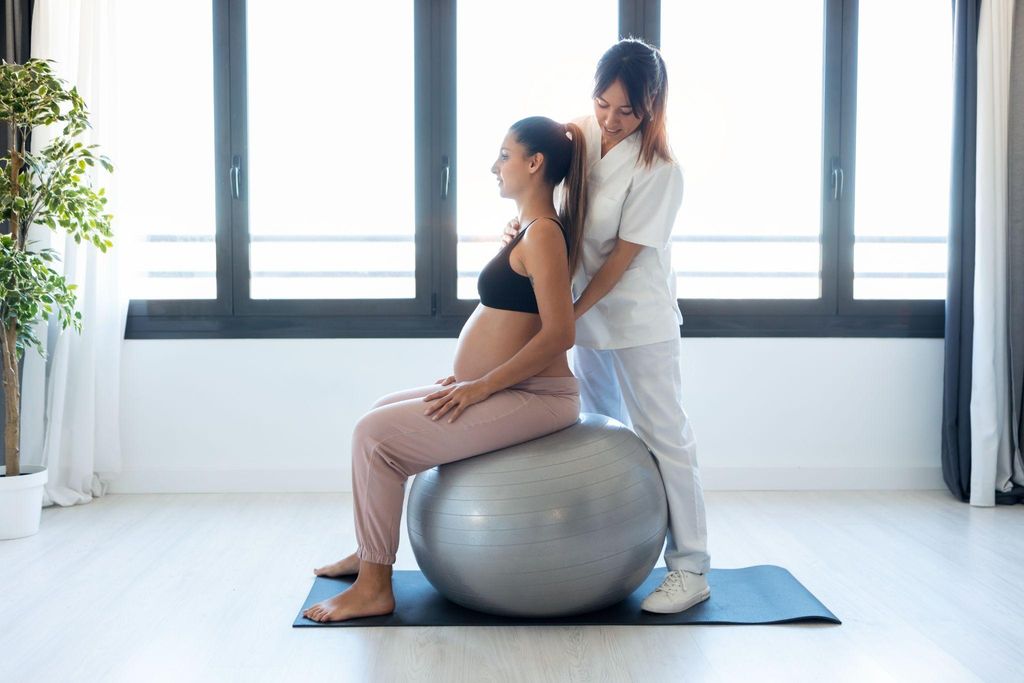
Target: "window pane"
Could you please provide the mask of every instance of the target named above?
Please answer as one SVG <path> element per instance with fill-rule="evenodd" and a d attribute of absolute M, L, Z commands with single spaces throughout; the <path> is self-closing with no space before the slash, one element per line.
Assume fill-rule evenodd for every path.
<path fill-rule="evenodd" d="M 945 295 L 946 257 L 950 184 L 953 86 L 951 3 L 932 0 L 861 0 L 859 5 L 858 40 L 856 183 L 855 214 L 854 298 L 867 299 L 943 299 Z"/>
<path fill-rule="evenodd" d="M 662 1 L 662 45 L 670 82 L 668 115 L 670 143 L 684 171 L 684 198 L 674 232 L 673 264 L 678 276 L 677 294 L 681 298 L 812 299 L 821 297 L 821 259 L 820 236 L 823 36 L 824 32 L 823 1 L 813 0 L 772 3 L 757 0 L 717 3 L 700 0 Z"/>
<path fill-rule="evenodd" d="M 352 4 L 307 0 L 290 3 L 284 12 L 278 3 L 250 2 L 247 6 L 249 178 L 248 188 L 252 299 L 415 298 L 414 69 L 412 0 Z"/>
<path fill-rule="evenodd" d="M 548 0 L 524 0 L 509 11 L 496 11 L 493 2 L 459 2 L 457 26 L 458 38 L 458 159 L 458 298 L 477 299 L 476 280 L 479 271 L 500 247 L 500 238 L 506 222 L 517 213 L 513 202 L 500 198 L 491 168 L 509 126 L 525 116 L 542 115 L 563 122 L 592 112 L 591 95 L 596 60 L 616 41 L 618 0 L 566 0 L 554 3 Z"/>
<path fill-rule="evenodd" d="M 185 0 L 171 4 L 120 2 L 115 13 L 118 23 L 114 35 L 118 74 L 117 98 L 118 144 L 115 163 L 118 189 L 118 214 L 115 218 L 115 234 L 130 234 L 139 240 L 131 262 L 134 272 L 128 288 L 133 299 L 213 299 L 217 297 L 216 282 L 212 56 L 212 14 L 210 0 Z M 169 140 L 186 141 L 185 146 L 170 144 Z M 186 44 L 197 49 L 181 49 Z M 181 186 L 187 178 L 187 190 Z"/>

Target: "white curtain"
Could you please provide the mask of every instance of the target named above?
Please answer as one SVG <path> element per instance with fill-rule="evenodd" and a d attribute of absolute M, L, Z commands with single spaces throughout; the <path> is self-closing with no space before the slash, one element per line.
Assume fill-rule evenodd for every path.
<path fill-rule="evenodd" d="M 79 335 L 71 329 L 61 332 L 58 324 L 40 325 L 37 334 L 47 350 L 47 362 L 32 350 L 25 353 L 23 392 L 22 454 L 24 463 L 46 465 L 49 474 L 42 505 L 75 505 L 106 494 L 110 476 L 121 471 L 119 412 L 121 351 L 128 302 L 125 288 L 128 240 L 118 232 L 117 201 L 116 79 L 113 31 L 114 0 L 36 0 L 31 35 L 31 56 L 55 60 L 55 73 L 77 87 L 89 110 L 92 127 L 83 134 L 81 142 L 101 145 L 97 151 L 111 158 L 116 172 L 109 175 L 96 165 L 93 181 L 107 188 L 108 209 L 113 215 L 114 247 L 104 254 L 90 244 L 77 245 L 64 233 L 33 225 L 28 239 L 37 241 L 36 249 L 48 246 L 63 254 L 62 263 L 57 265 L 69 282 L 77 284 L 78 308 L 83 317 L 83 332 Z M 36 129 L 32 142 L 33 152 L 41 149 L 49 142 L 51 130 Z"/>
<path fill-rule="evenodd" d="M 996 491 L 1007 492 L 1012 488 L 1010 381 L 1007 317 L 1007 282 L 1006 259 L 1008 220 L 1008 178 L 1007 169 L 1010 71 L 1014 0 L 984 0 L 981 4 L 978 33 L 976 236 L 971 413 L 971 481 L 970 504 L 981 506 L 994 506 Z"/>

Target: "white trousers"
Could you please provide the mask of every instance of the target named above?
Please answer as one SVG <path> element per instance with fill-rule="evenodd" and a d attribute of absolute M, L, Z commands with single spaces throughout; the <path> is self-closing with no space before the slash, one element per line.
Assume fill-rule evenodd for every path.
<path fill-rule="evenodd" d="M 668 503 L 669 529 L 665 552 L 666 565 L 670 569 L 706 573 L 711 566 L 707 548 L 707 530 L 703 492 L 696 455 L 696 441 L 682 404 L 682 390 L 680 360 L 681 351 L 679 339 L 665 342 L 612 350 L 599 350 L 576 346 L 573 355 L 573 370 L 580 383 L 581 410 L 613 417 L 631 428 L 645 443 L 654 456 L 663 479 Z"/>

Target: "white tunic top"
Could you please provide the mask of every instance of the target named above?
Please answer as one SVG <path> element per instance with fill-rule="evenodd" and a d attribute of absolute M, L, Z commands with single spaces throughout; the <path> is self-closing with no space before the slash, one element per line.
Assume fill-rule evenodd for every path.
<path fill-rule="evenodd" d="M 679 326 L 683 321 L 676 299 L 676 278 L 671 263 L 671 231 L 682 200 L 683 186 L 682 172 L 677 164 L 659 160 L 648 168 L 639 157 L 641 138 L 639 130 L 618 144 L 601 157 L 601 130 L 593 115 L 573 121 L 584 130 L 586 140 L 589 190 L 581 263 L 573 278 L 573 296 L 578 298 L 612 251 L 617 238 L 644 245 L 612 290 L 576 321 L 576 345 L 597 349 L 616 349 L 656 343 L 679 338 Z"/>

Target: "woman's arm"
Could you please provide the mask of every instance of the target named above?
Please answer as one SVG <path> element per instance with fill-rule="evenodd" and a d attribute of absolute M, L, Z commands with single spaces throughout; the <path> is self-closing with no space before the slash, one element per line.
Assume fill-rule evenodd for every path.
<path fill-rule="evenodd" d="M 575 318 L 579 318 L 611 291 L 643 247 L 663 248 L 669 243 L 676 216 L 681 206 L 683 190 L 683 177 L 680 169 L 675 163 L 661 163 L 657 167 L 642 170 L 624 199 L 619 225 L 617 241 L 612 251 L 590 282 L 575 304 Z"/>
<path fill-rule="evenodd" d="M 574 304 L 574 318 L 578 319 L 595 304 L 612 290 L 635 257 L 644 246 L 619 238 L 608 257 L 588 284 L 584 291 Z"/>
<path fill-rule="evenodd" d="M 491 395 L 535 375 L 549 365 L 557 356 L 572 347 L 575 337 L 575 328 L 565 242 L 560 230 L 552 221 L 542 220 L 535 223 L 519 243 L 522 260 L 533 287 L 541 320 L 541 329 L 511 358 L 479 379 L 459 383 L 425 396 L 423 400 L 433 402 L 424 413 L 436 420 L 450 412 L 448 422 L 453 422 L 469 406 L 484 400 Z"/>
<path fill-rule="evenodd" d="M 533 376 L 549 365 L 560 354 L 572 347 L 575 337 L 575 328 L 565 242 L 560 229 L 553 221 L 542 219 L 534 224 L 519 243 L 523 265 L 532 283 L 541 321 L 541 329 L 511 358 L 485 375 L 481 379 L 492 392 L 497 392 Z"/>

